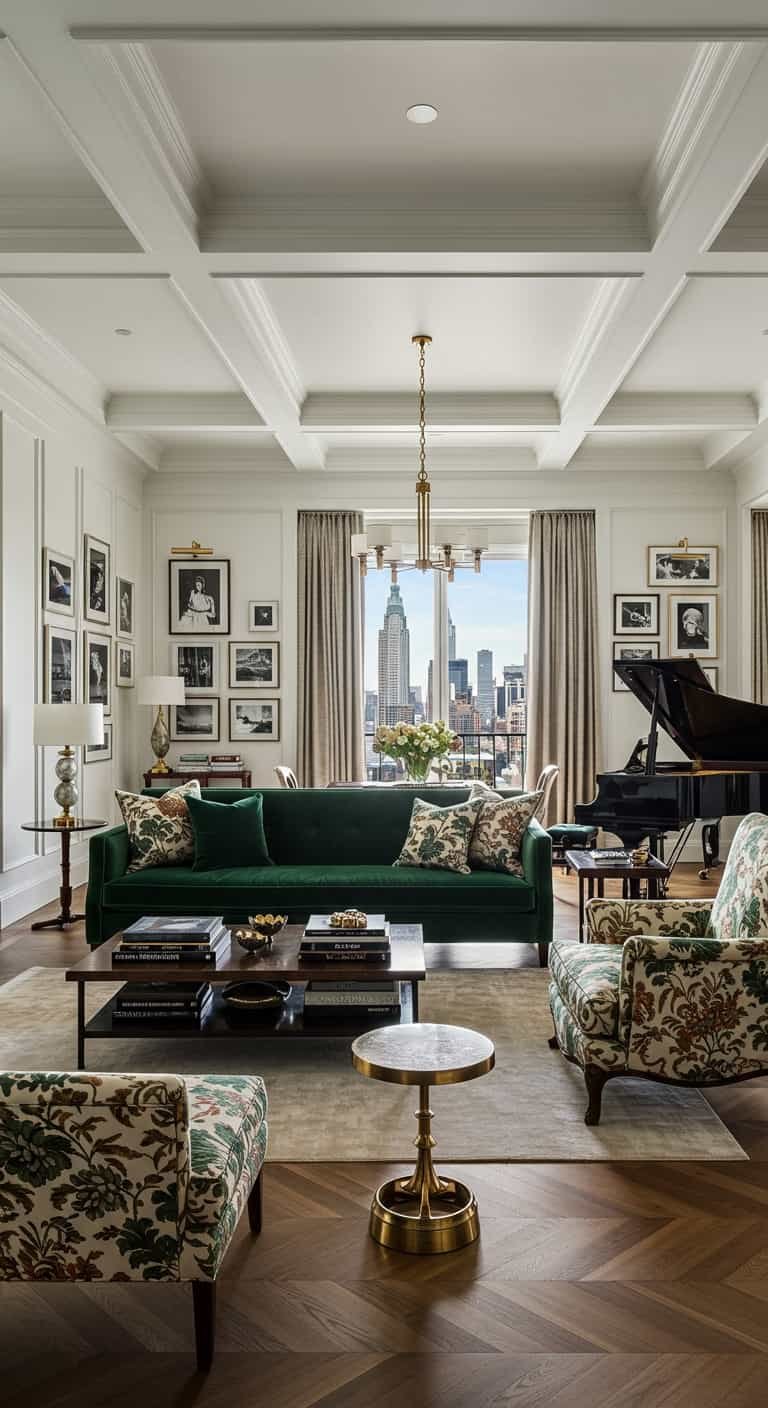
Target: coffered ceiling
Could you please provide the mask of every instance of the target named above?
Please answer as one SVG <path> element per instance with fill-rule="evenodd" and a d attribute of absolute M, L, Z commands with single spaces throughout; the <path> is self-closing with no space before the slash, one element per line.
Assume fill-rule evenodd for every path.
<path fill-rule="evenodd" d="M 0 1 L 0 347 L 113 432 L 152 469 L 251 467 L 254 473 L 405 470 L 413 464 L 416 362 L 409 336 L 429 331 L 428 409 L 434 469 L 625 471 L 645 464 L 700 472 L 736 463 L 768 434 L 768 11 L 763 0 L 635 0 L 618 8 L 607 0 L 539 0 L 510 6 L 500 0 L 375 0 L 363 7 L 351 0 L 221 0 L 213 16 L 208 0 Z M 414 126 L 404 114 L 414 102 L 435 105 L 437 121 Z"/>

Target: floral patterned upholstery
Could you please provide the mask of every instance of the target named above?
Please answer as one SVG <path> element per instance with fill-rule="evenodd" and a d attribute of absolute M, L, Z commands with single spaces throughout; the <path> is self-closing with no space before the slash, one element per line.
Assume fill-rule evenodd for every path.
<path fill-rule="evenodd" d="M 759 813 L 752 813 L 742 820 L 733 839 L 719 889 L 712 907 L 710 933 L 717 939 L 750 938 L 768 934 L 768 818 Z"/>
<path fill-rule="evenodd" d="M 618 998 L 622 959 L 622 950 L 614 945 L 590 945 L 556 942 L 550 947 L 549 960 L 551 979 L 573 1019 L 586 1035 L 616 1037 L 618 1025 Z"/>
<path fill-rule="evenodd" d="M 582 1068 L 593 1066 L 610 1073 L 622 1073 L 626 1068 L 626 1053 L 622 1044 L 609 1038 L 592 1037 L 583 1032 L 563 1000 L 555 983 L 550 983 L 549 991 L 551 1012 L 558 1044 L 561 1051 Z"/>
<path fill-rule="evenodd" d="M 468 853 L 469 847 L 482 804 L 480 799 L 471 799 L 452 806 L 440 807 L 417 797 L 413 803 L 409 829 L 400 853 L 393 865 L 397 867 L 418 867 L 449 870 L 469 875 Z"/>
<path fill-rule="evenodd" d="M 186 1082 L 180 1076 L 45 1072 L 0 1074 L 0 1280 L 209 1280 L 215 1277 L 240 1212 L 261 1169 L 266 1147 L 266 1096 L 261 1079 L 251 1076 L 195 1077 Z"/>
<path fill-rule="evenodd" d="M 611 898 L 589 900 L 586 905 L 587 943 L 623 945 L 626 939 L 640 935 L 702 937 L 708 933 L 713 900 L 627 900 Z"/>

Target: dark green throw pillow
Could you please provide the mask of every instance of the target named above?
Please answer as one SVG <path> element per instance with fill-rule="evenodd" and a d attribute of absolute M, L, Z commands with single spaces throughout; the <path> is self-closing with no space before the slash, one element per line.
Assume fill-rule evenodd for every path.
<path fill-rule="evenodd" d="M 254 794 L 236 802 L 224 804 L 195 797 L 184 799 L 195 803 L 194 809 L 188 808 L 194 834 L 195 854 L 193 869 L 197 871 L 274 864 L 269 855 L 263 822 L 263 798 L 261 794 Z"/>

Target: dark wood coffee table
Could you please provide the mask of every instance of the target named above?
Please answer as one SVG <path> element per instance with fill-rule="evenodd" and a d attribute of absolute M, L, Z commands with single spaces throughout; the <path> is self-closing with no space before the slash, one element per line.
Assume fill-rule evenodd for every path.
<path fill-rule="evenodd" d="M 381 1018 L 352 1013 L 342 1021 L 304 1014 L 304 985 L 309 981 L 357 981 L 391 979 L 400 980 L 401 1010 L 398 1022 L 409 1023 L 419 1021 L 419 984 L 426 976 L 422 925 L 391 925 L 391 954 L 388 962 L 299 962 L 302 925 L 289 926 L 276 937 L 271 951 L 254 957 L 244 952 L 235 941 L 219 955 L 217 967 L 166 964 L 113 965 L 112 953 L 122 936 L 112 937 L 66 973 L 66 979 L 77 984 L 77 1069 L 85 1069 L 85 1041 L 92 1039 L 132 1039 L 141 1038 L 206 1039 L 211 1037 L 268 1039 L 291 1038 L 352 1040 L 362 1032 L 387 1023 Z M 201 1027 L 184 1028 L 166 1023 L 113 1023 L 114 995 L 86 1022 L 85 991 L 88 983 L 167 982 L 211 983 L 214 987 L 214 1001 Z M 233 981 L 249 979 L 263 981 L 288 980 L 294 989 L 284 1006 L 247 1019 L 229 1014 L 216 988 Z"/>
<path fill-rule="evenodd" d="M 564 858 L 566 871 L 574 871 L 578 877 L 579 897 L 579 942 L 583 942 L 585 907 L 585 898 L 604 897 L 604 879 L 611 878 L 620 878 L 623 882 L 624 893 L 630 898 L 641 898 L 641 882 L 646 881 L 646 898 L 653 899 L 661 896 L 663 883 L 670 875 L 670 868 L 651 855 L 645 865 L 634 865 L 630 862 L 616 861 L 610 864 L 597 864 L 595 858 L 601 852 L 576 849 L 566 851 Z"/>

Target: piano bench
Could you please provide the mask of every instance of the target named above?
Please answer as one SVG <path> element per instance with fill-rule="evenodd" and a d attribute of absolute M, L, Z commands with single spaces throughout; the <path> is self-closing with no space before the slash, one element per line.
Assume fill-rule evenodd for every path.
<path fill-rule="evenodd" d="M 552 862 L 564 864 L 565 852 L 572 849 L 595 850 L 598 833 L 598 827 L 587 825 L 573 824 L 557 824 L 547 829 L 552 841 Z"/>

